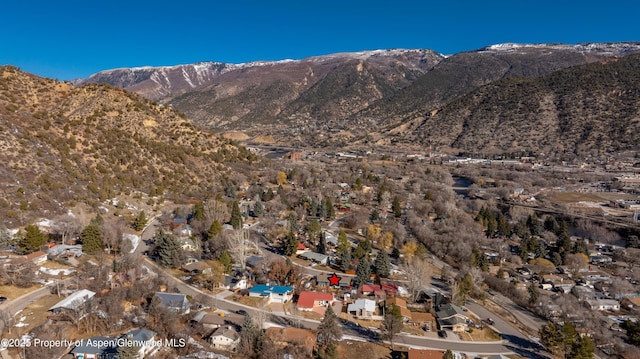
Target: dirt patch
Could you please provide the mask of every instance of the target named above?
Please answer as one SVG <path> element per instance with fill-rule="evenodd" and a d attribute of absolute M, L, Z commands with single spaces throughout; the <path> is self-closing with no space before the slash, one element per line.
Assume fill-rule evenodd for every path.
<path fill-rule="evenodd" d="M 338 353 L 337 357 L 342 358 L 361 358 L 374 359 L 391 358 L 391 349 L 385 346 L 373 343 L 363 342 L 352 340 L 342 340 L 337 347 Z"/>
<path fill-rule="evenodd" d="M 271 144 L 275 142 L 275 140 L 273 136 L 258 136 L 253 138 L 253 141 L 258 143 L 267 144 Z"/>
<path fill-rule="evenodd" d="M 225 138 L 238 141 L 241 141 L 249 139 L 249 136 L 246 134 L 242 132 L 234 131 L 230 132 L 227 132 L 222 135 Z"/>
<path fill-rule="evenodd" d="M 263 307 L 266 303 L 265 299 L 264 298 L 245 296 L 240 295 L 236 294 L 232 294 L 228 296 L 225 299 L 234 301 L 235 302 L 245 305 L 253 307 L 259 308 Z"/>

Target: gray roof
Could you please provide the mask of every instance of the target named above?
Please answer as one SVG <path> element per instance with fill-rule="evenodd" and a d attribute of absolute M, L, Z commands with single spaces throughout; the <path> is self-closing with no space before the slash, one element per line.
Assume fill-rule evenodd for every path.
<path fill-rule="evenodd" d="M 234 328 L 230 326 L 225 326 L 227 327 L 220 327 L 216 329 L 212 332 L 211 337 L 223 336 L 228 338 L 234 341 L 239 339 L 239 334 Z"/>
<path fill-rule="evenodd" d="M 179 293 L 173 293 L 155 292 L 155 296 L 159 297 L 162 301 L 162 304 L 170 308 L 178 308 L 182 309 L 188 304 L 187 299 L 185 294 Z"/>
<path fill-rule="evenodd" d="M 328 258 L 328 256 L 323 254 L 312 252 L 307 252 L 300 253 L 299 257 L 310 260 L 318 262 L 325 262 Z"/>
<path fill-rule="evenodd" d="M 436 316 L 440 319 L 447 319 L 457 315 L 465 318 L 467 317 L 465 312 L 458 306 L 453 304 L 448 304 L 440 306 L 439 310 L 436 314 Z"/>
<path fill-rule="evenodd" d="M 54 305 L 49 309 L 50 311 L 61 308 L 75 310 L 86 301 L 94 296 L 97 293 L 85 289 L 77 291 L 67 297 Z"/>

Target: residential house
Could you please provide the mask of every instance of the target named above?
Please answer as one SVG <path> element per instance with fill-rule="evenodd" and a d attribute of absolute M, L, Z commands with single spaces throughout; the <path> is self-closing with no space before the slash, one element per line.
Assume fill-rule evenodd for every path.
<path fill-rule="evenodd" d="M 234 351 L 239 343 L 240 339 L 239 333 L 231 326 L 224 326 L 216 329 L 210 334 L 209 340 L 213 347 L 216 348 L 230 351 Z"/>
<path fill-rule="evenodd" d="M 338 238 L 332 234 L 326 231 L 324 233 L 325 237 L 325 241 L 328 246 L 333 247 L 337 247 L 338 242 Z"/>
<path fill-rule="evenodd" d="M 54 244 L 49 248 L 48 253 L 48 258 L 53 258 L 60 255 L 70 257 L 79 257 L 83 255 L 82 248 L 82 244 L 73 245 L 57 244 L 59 245 Z"/>
<path fill-rule="evenodd" d="M 419 327 L 427 331 L 432 331 L 436 329 L 436 320 L 434 316 L 430 313 L 416 312 L 411 312 L 411 317 L 408 323 Z"/>
<path fill-rule="evenodd" d="M 328 287 L 330 284 L 330 282 L 328 278 L 329 276 L 329 274 L 325 273 L 321 273 L 316 276 L 316 285 L 322 287 Z"/>
<path fill-rule="evenodd" d="M 192 236 L 193 235 L 193 231 L 192 227 L 188 224 L 185 224 L 180 226 L 173 230 L 173 234 L 179 238 L 188 238 Z"/>
<path fill-rule="evenodd" d="M 423 349 L 419 349 L 409 348 L 408 357 L 408 359 L 442 359 L 444 355 L 443 351 L 439 350 Z"/>
<path fill-rule="evenodd" d="M 192 275 L 201 274 L 211 274 L 212 272 L 212 267 L 204 261 L 194 261 L 196 262 L 191 261 L 193 262 L 187 264 L 182 267 L 184 271 L 188 272 Z"/>
<path fill-rule="evenodd" d="M 109 337 L 96 336 L 88 339 L 84 339 L 76 342 L 76 345 L 70 353 L 76 359 L 117 359 L 118 355 L 118 345 L 117 347 L 118 340 L 117 338 Z"/>
<path fill-rule="evenodd" d="M 467 322 L 468 318 L 466 314 L 459 306 L 452 304 L 447 304 L 445 305 L 441 305 L 436 313 L 437 320 L 438 324 L 441 329 L 449 329 L 455 332 L 465 332 L 468 328 Z"/>
<path fill-rule="evenodd" d="M 382 320 L 383 316 L 377 315 L 377 305 L 375 301 L 367 299 L 358 299 L 353 303 L 349 304 L 347 310 L 348 313 L 353 315 L 359 319 Z"/>
<path fill-rule="evenodd" d="M 227 324 L 225 317 L 215 313 L 211 313 L 203 311 L 199 311 L 190 321 L 201 324 L 204 328 L 209 329 L 215 329 Z"/>
<path fill-rule="evenodd" d="M 592 310 L 605 311 L 620 311 L 620 304 L 617 300 L 605 299 L 597 299 L 595 300 L 586 300 L 585 305 Z"/>
<path fill-rule="evenodd" d="M 46 262 L 47 258 L 47 254 L 42 251 L 37 251 L 26 255 L 16 256 L 11 259 L 2 265 L 7 268 L 7 272 L 17 272 L 21 271 L 27 267 L 25 266 L 29 263 L 39 266 Z"/>
<path fill-rule="evenodd" d="M 157 333 L 147 329 L 142 328 L 128 331 L 122 338 L 132 343 L 138 349 L 137 358 L 143 358 L 157 348 L 154 344 L 155 337 Z"/>
<path fill-rule="evenodd" d="M 75 292 L 65 298 L 51 307 L 50 306 L 49 310 L 56 314 L 61 315 L 70 315 L 74 317 L 82 317 L 86 315 L 84 305 L 87 301 L 94 297 L 96 293 L 86 289 L 82 289 Z"/>
<path fill-rule="evenodd" d="M 171 310 L 176 312 L 180 314 L 189 314 L 190 310 L 189 302 L 185 294 L 179 293 L 173 293 L 157 292 L 153 295 L 161 300 L 161 304 Z"/>
<path fill-rule="evenodd" d="M 302 243 L 298 243 L 298 245 L 296 249 L 296 255 L 299 255 L 308 251 L 310 250 L 303 244 Z"/>
<path fill-rule="evenodd" d="M 305 251 L 297 255 L 300 257 L 300 258 L 314 262 L 319 264 L 326 265 L 328 261 L 328 256 L 323 254 L 318 253 L 309 251 Z"/>
<path fill-rule="evenodd" d="M 300 293 L 297 304 L 296 306 L 298 310 L 307 311 L 314 311 L 324 315 L 325 308 L 329 305 L 333 305 L 335 301 L 334 295 L 332 293 L 322 292 L 317 292 L 305 291 Z"/>
<path fill-rule="evenodd" d="M 244 278 L 238 278 L 227 275 L 225 275 L 225 279 L 224 284 L 221 285 L 222 288 L 234 291 L 238 290 L 247 289 L 248 285 L 247 280 Z"/>
<path fill-rule="evenodd" d="M 273 286 L 265 285 L 259 284 L 261 285 L 256 285 L 249 289 L 249 296 L 254 297 L 260 297 L 267 298 L 268 302 L 283 303 L 287 302 L 293 298 L 293 292 L 294 288 L 290 286 Z"/>
<path fill-rule="evenodd" d="M 197 250 L 198 249 L 196 244 L 195 243 L 192 238 L 188 237 L 177 237 L 177 242 L 179 247 L 184 251 L 188 251 L 193 252 Z"/>
<path fill-rule="evenodd" d="M 401 298 L 395 297 L 393 298 L 389 298 L 385 301 L 385 305 L 387 308 L 391 305 L 395 305 L 400 308 L 400 312 L 404 322 L 407 322 L 411 320 L 412 314 L 408 308 L 407 309 L 407 304 L 405 300 Z"/>

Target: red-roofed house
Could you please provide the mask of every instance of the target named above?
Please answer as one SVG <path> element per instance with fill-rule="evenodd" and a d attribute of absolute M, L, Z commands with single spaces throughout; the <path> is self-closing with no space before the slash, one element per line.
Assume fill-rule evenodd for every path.
<path fill-rule="evenodd" d="M 297 304 L 297 309 L 305 311 L 314 311 L 323 314 L 327 305 L 332 305 L 335 301 L 334 295 L 332 293 L 320 292 L 315 292 L 305 291 L 300 293 Z"/>
<path fill-rule="evenodd" d="M 304 252 L 308 251 L 308 249 L 304 244 L 300 243 L 299 242 L 296 250 L 296 254 L 298 255 Z"/>

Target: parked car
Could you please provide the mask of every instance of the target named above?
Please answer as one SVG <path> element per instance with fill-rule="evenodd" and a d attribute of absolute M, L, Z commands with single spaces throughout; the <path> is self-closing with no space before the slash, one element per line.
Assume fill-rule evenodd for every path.
<path fill-rule="evenodd" d="M 486 318 L 485 320 L 484 318 L 484 322 L 488 324 L 488 325 L 492 325 L 495 324 L 494 320 L 490 318 Z"/>
<path fill-rule="evenodd" d="M 1 296 L 0 297 L 0 304 L 4 303 L 7 299 L 7 297 Z"/>
<path fill-rule="evenodd" d="M 443 338 L 447 338 L 447 334 L 445 330 L 439 330 L 438 333 L 439 336 Z"/>

